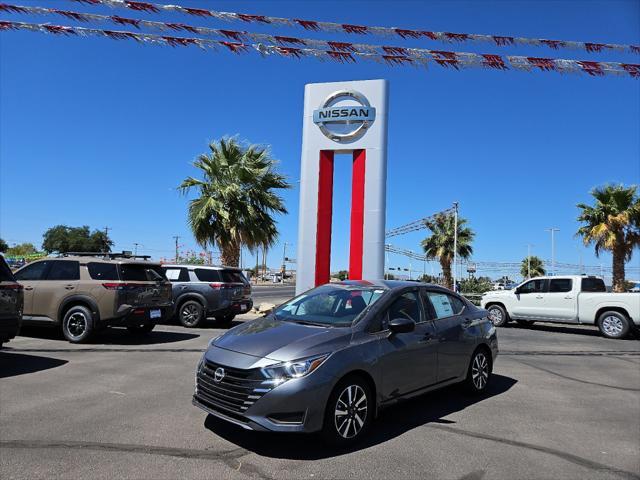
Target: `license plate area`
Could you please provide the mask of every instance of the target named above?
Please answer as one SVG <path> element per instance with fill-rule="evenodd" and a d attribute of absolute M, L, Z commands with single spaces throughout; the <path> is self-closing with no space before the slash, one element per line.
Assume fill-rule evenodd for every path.
<path fill-rule="evenodd" d="M 152 319 L 161 318 L 161 310 L 159 309 L 151 309 L 150 312 L 150 318 Z"/>

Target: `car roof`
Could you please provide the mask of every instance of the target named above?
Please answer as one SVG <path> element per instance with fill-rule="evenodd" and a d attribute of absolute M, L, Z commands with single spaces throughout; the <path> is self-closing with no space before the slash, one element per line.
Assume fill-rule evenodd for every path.
<path fill-rule="evenodd" d="M 220 266 L 206 265 L 184 264 L 162 264 L 162 267 L 167 268 L 186 268 L 192 270 L 196 268 L 216 270 L 226 270 L 241 271 L 241 269 L 237 267 Z"/>
<path fill-rule="evenodd" d="M 89 256 L 85 255 L 81 256 L 67 255 L 62 256 L 52 257 L 42 257 L 27 264 L 27 265 L 42 261 L 59 261 L 66 260 L 77 261 L 83 264 L 90 263 L 127 264 L 139 264 L 157 266 L 161 263 L 146 260 L 142 260 L 134 258 L 119 258 L 111 259 L 99 256 Z"/>
<path fill-rule="evenodd" d="M 354 286 L 375 288 L 379 288 L 389 290 L 401 289 L 407 287 L 426 287 L 448 291 L 449 290 L 439 285 L 415 281 L 401 280 L 388 280 L 380 279 L 378 280 L 346 280 L 330 285 L 337 285 Z"/>

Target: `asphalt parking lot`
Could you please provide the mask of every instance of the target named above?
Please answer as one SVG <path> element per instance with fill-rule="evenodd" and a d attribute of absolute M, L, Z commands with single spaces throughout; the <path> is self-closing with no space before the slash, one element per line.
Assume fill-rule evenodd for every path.
<path fill-rule="evenodd" d="M 501 350 L 489 395 L 471 400 L 455 388 L 429 394 L 383 412 L 364 443 L 349 451 L 330 450 L 314 436 L 293 436 L 245 432 L 208 416 L 191 405 L 194 368 L 209 339 L 221 332 L 213 327 L 189 330 L 175 326 L 159 326 L 150 336 L 135 338 L 115 328 L 87 345 L 71 345 L 49 330 L 28 330 L 0 351 L 0 475 L 1 479 L 66 478 L 212 478 L 219 479 L 268 478 L 435 478 L 472 480 L 487 479 L 561 479 L 640 478 L 640 340 L 634 339 L 619 341 L 601 338 L 594 328 L 539 325 L 527 329 L 515 327 L 498 330 Z"/>

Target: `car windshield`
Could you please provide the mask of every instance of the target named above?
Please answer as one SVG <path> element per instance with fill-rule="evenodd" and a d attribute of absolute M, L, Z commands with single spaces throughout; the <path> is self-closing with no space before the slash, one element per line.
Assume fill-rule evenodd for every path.
<path fill-rule="evenodd" d="M 297 323 L 324 326 L 346 327 L 351 325 L 368 306 L 376 302 L 384 294 L 384 289 L 326 285 L 312 290 L 291 300 L 277 308 L 274 312 L 274 316 L 279 320 Z"/>

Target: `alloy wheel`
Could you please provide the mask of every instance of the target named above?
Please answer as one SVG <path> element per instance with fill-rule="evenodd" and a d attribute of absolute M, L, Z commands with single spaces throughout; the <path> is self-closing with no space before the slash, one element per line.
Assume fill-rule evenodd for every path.
<path fill-rule="evenodd" d="M 489 310 L 489 317 L 491 321 L 494 325 L 497 325 L 501 323 L 503 319 L 503 315 L 500 309 L 496 308 L 492 308 L 490 309 Z"/>
<path fill-rule="evenodd" d="M 623 323 L 621 319 L 613 315 L 609 315 L 603 319 L 602 323 L 602 327 L 606 334 L 613 337 L 616 337 L 621 335 L 623 331 L 624 327 Z"/>
<path fill-rule="evenodd" d="M 475 387 L 479 391 L 484 389 L 488 381 L 489 371 L 489 363 L 484 353 L 478 352 L 474 358 L 472 365 L 472 380 Z"/>
<path fill-rule="evenodd" d="M 366 395 L 363 389 L 357 385 L 348 385 L 339 396 L 335 407 L 334 418 L 335 427 L 338 433 L 342 438 L 349 439 L 354 437 L 360 433 L 366 421 L 368 408 Z"/>
<path fill-rule="evenodd" d="M 200 316 L 200 312 L 197 306 L 193 304 L 187 304 L 182 308 L 181 313 L 181 318 L 185 324 L 192 325 L 198 322 Z"/>
<path fill-rule="evenodd" d="M 86 330 L 87 326 L 87 322 L 86 318 L 84 314 L 80 312 L 73 312 L 69 317 L 67 321 L 67 330 L 72 337 L 77 339 L 83 335 Z"/>

